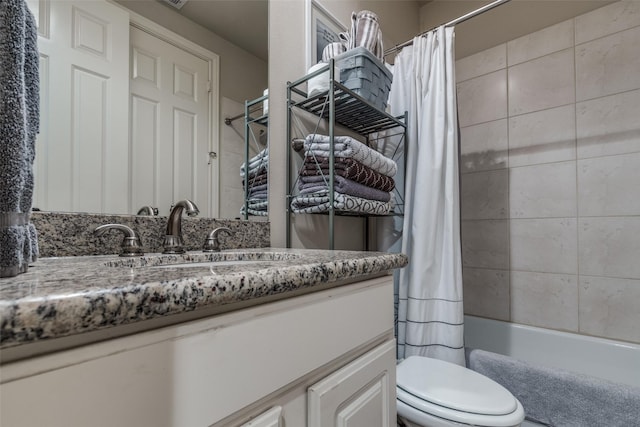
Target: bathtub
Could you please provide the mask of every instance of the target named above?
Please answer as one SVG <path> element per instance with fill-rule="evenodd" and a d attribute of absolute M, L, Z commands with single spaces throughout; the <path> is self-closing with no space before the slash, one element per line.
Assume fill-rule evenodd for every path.
<path fill-rule="evenodd" d="M 564 332 L 469 316 L 465 316 L 465 346 L 501 354 L 531 363 L 563 369 L 633 386 L 640 387 L 640 345 Z"/>

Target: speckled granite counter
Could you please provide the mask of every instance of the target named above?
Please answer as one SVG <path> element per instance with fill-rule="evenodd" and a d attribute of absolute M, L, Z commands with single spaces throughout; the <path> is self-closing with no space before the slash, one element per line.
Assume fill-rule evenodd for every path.
<path fill-rule="evenodd" d="M 195 252 L 180 256 L 153 254 L 140 258 L 122 258 L 115 256 L 44 258 L 33 264 L 27 273 L 16 277 L 0 280 L 0 349 L 96 331 L 214 307 L 232 307 L 237 303 L 260 303 L 270 297 L 285 298 L 305 289 L 311 291 L 324 289 L 329 285 L 346 280 L 361 280 L 406 265 L 408 259 L 402 254 L 363 252 L 284 249 L 265 248 L 207 254 Z M 201 262 L 200 266 L 170 267 L 184 262 Z"/>
<path fill-rule="evenodd" d="M 118 233 L 108 233 L 97 239 L 93 234 L 93 230 L 100 225 L 114 223 L 126 225 L 139 232 L 145 252 L 161 252 L 168 217 L 152 216 L 96 214 L 84 213 L 34 212 L 30 219 L 37 229 L 40 253 L 40 257 L 53 257 L 118 254 L 123 236 Z M 186 250 L 197 250 L 201 248 L 208 233 L 216 227 L 225 226 L 232 230 L 231 234 L 224 233 L 221 237 L 223 248 L 228 249 L 270 247 L 269 235 L 270 229 L 268 222 L 261 222 L 200 217 L 189 217 L 185 215 L 182 219 L 182 230 Z"/>

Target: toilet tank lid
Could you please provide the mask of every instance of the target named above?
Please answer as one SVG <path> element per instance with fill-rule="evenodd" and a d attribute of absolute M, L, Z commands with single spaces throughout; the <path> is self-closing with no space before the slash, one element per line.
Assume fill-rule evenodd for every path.
<path fill-rule="evenodd" d="M 397 387 L 414 396 L 431 403 L 455 410 L 484 415 L 504 415 L 512 413 L 517 409 L 517 402 L 514 396 L 504 387 L 492 380 L 474 371 L 455 364 L 432 358 L 417 356 L 410 356 L 397 365 Z"/>

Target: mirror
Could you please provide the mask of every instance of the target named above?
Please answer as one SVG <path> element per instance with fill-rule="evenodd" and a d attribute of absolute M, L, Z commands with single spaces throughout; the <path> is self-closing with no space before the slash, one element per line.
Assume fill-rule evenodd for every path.
<path fill-rule="evenodd" d="M 232 117 L 225 118 L 225 125 L 229 126 L 236 135 L 242 137 L 244 142 L 242 155 L 242 162 L 240 170 L 241 184 L 241 219 L 248 219 L 252 217 L 265 219 L 268 214 L 268 169 L 269 165 L 268 148 L 268 125 L 269 121 L 268 106 L 268 90 L 265 90 L 262 96 L 253 100 L 246 100 L 243 112 Z M 228 206 L 237 206 L 237 202 L 227 203 Z M 241 126 L 242 132 L 237 131 Z"/>
<path fill-rule="evenodd" d="M 38 22 L 41 78 L 41 130 L 37 145 L 35 168 L 36 183 L 33 206 L 44 211 L 133 214 L 146 207 L 157 208 L 160 215 L 168 215 L 172 203 L 188 198 L 198 205 L 202 217 L 239 218 L 244 199 L 240 167 L 244 160 L 244 116 L 227 126 L 224 119 L 243 114 L 246 100 L 260 98 L 267 85 L 267 50 L 268 0 L 231 1 L 227 0 L 191 1 L 136 0 L 95 1 L 27 0 Z M 250 152 L 253 157 L 265 145 L 266 131 L 256 130 L 257 139 Z M 173 6 L 184 2 L 180 9 Z"/>

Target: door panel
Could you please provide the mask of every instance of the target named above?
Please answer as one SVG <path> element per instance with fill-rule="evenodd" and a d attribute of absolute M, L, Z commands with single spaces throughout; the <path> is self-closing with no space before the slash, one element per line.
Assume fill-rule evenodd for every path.
<path fill-rule="evenodd" d="M 34 206 L 44 210 L 125 213 L 129 212 L 128 181 L 129 154 L 128 147 L 128 75 L 129 15 L 123 9 L 107 2 L 70 0 L 66 1 L 32 0 L 28 5 L 34 10 L 39 26 L 38 42 L 41 60 L 40 76 L 41 84 L 41 130 L 36 145 Z"/>
<path fill-rule="evenodd" d="M 132 174 L 132 206 L 137 207 L 147 205 L 158 206 L 161 215 L 167 215 L 172 204 L 183 199 L 189 199 L 197 204 L 203 216 L 212 216 L 213 185 L 211 167 L 208 163 L 210 118 L 208 81 L 209 77 L 209 65 L 207 61 L 135 27 L 131 27 L 131 106 L 133 113 L 131 127 L 131 148 L 133 169 Z M 147 178 L 155 175 L 153 181 Z"/>
<path fill-rule="evenodd" d="M 132 197 L 134 201 L 145 200 L 158 200 L 158 186 L 155 184 L 159 181 L 158 166 L 159 162 L 158 155 L 156 148 L 158 144 L 159 112 L 159 105 L 157 101 L 144 98 L 136 95 L 132 95 L 131 100 L 131 140 L 137 142 L 132 149 L 132 160 L 135 162 L 141 158 L 140 152 L 148 159 L 149 167 L 132 167 L 132 182 L 136 183 L 132 188 Z"/>
<path fill-rule="evenodd" d="M 73 146 L 73 158 L 80 160 L 72 162 L 74 184 L 73 205 L 82 211 L 93 212 L 100 207 L 99 213 L 104 211 L 106 193 L 104 187 L 108 184 L 103 180 L 108 147 L 105 138 L 107 130 L 105 126 L 108 120 L 108 77 L 91 71 L 73 67 L 72 76 L 73 97 L 72 102 L 72 113 L 73 133 L 76 137 Z"/>

